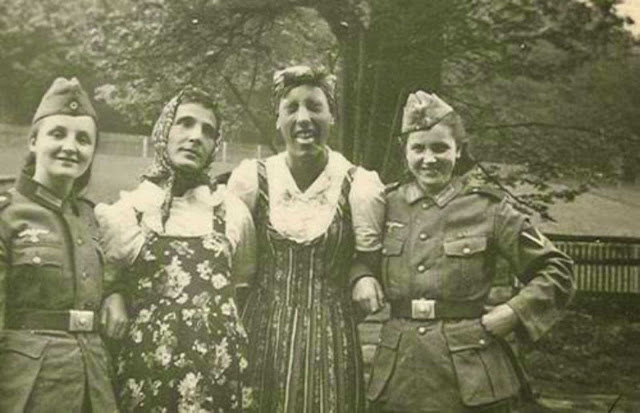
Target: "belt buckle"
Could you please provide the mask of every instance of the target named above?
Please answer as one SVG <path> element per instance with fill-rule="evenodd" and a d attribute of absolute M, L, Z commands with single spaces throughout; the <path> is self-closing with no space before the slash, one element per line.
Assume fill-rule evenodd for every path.
<path fill-rule="evenodd" d="M 94 330 L 94 311 L 73 310 L 69 310 L 70 315 L 69 320 L 69 332 L 89 332 Z"/>
<path fill-rule="evenodd" d="M 420 298 L 422 299 L 415 299 L 411 301 L 411 315 L 413 319 L 426 320 L 435 318 L 435 300 Z"/>

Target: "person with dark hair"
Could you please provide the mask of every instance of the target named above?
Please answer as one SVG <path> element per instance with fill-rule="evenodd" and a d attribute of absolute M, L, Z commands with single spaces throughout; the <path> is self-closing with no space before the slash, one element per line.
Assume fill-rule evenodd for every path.
<path fill-rule="evenodd" d="M 376 258 L 381 248 L 381 233 L 384 214 L 384 188 L 376 173 L 355 166 L 327 146 L 329 132 L 336 115 L 334 77 L 322 69 L 305 66 L 293 66 L 277 72 L 274 77 L 274 93 L 277 116 L 276 126 L 286 145 L 286 150 L 265 160 L 245 160 L 233 172 L 229 182 L 229 190 L 237 194 L 254 214 L 258 236 L 258 272 L 251 282 L 248 303 L 243 315 L 250 337 L 250 360 L 259 409 L 263 412 L 307 412 L 326 411 L 352 413 L 362 412 L 365 406 L 362 359 L 352 298 L 368 311 L 376 311 L 382 307 L 382 291 L 375 278 Z"/>
<path fill-rule="evenodd" d="M 252 391 L 247 382 L 247 335 L 240 319 L 235 300 L 235 288 L 255 270 L 255 237 L 251 215 L 242 202 L 210 179 L 208 172 L 221 139 L 220 129 L 221 121 L 211 97 L 199 88 L 187 87 L 166 104 L 151 133 L 156 154 L 153 163 L 136 189 L 120 193 L 120 199 L 112 205 L 98 204 L 96 213 L 102 232 L 101 238 L 107 260 L 119 268 L 118 284 L 127 299 L 131 322 L 116 359 L 116 372 L 121 410 L 129 412 L 236 412 L 252 410 Z"/>
<path fill-rule="evenodd" d="M 81 196 L 88 182 L 98 140 L 97 117 L 89 98 L 77 79 L 57 78 L 43 97 L 32 120 L 32 130 L 28 138 L 29 153 L 26 164 L 13 189 L 0 194 L 0 411 L 4 413 L 41 412 L 116 412 L 117 408 L 112 386 L 108 353 L 98 332 L 100 326 L 108 336 L 116 336 L 127 322 L 122 300 L 118 294 L 110 294 L 109 286 L 103 278 L 103 267 L 92 203 Z M 105 306 L 109 308 L 99 316 L 98 311 L 107 295 Z"/>
<path fill-rule="evenodd" d="M 367 397 L 376 412 L 509 412 L 523 385 L 523 373 L 504 338 L 517 329 L 534 341 L 542 337 L 562 315 L 574 292 L 573 263 L 531 224 L 528 216 L 516 210 L 508 196 L 500 190 L 484 185 L 476 174 L 461 119 L 450 106 L 434 94 L 418 91 L 408 97 L 404 110 L 402 129 L 404 154 L 410 179 L 388 187 L 386 219 L 382 253 L 382 283 L 390 307 L 391 317 L 383 327 L 374 359 Z M 507 302 L 489 309 L 487 300 L 492 284 L 498 254 L 510 261 L 524 287 Z"/>

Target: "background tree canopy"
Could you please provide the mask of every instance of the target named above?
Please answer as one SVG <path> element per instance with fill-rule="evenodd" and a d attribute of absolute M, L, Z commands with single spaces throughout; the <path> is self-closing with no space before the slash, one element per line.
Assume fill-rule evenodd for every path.
<path fill-rule="evenodd" d="M 593 183 L 616 180 L 633 181 L 638 173 L 640 146 L 640 64 L 635 40 L 624 28 L 625 19 L 615 14 L 616 0 L 323 0 L 79 0 L 62 5 L 56 0 L 42 0 L 36 4 L 19 0 L 5 0 L 0 8 L 0 57 L 5 63 L 0 69 L 0 120 L 27 123 L 45 87 L 55 76 L 77 74 L 103 104 L 103 129 L 147 131 L 163 103 L 185 83 L 195 83 L 213 93 L 224 115 L 227 139 L 260 142 L 276 150 L 280 144 L 275 128 L 274 109 L 269 95 L 273 70 L 294 63 L 322 64 L 339 75 L 340 119 L 331 143 L 351 159 L 381 172 L 386 182 L 397 178 L 402 167 L 397 140 L 401 107 L 408 93 L 419 88 L 438 93 L 464 116 L 476 157 L 494 164 L 518 165 L 501 173 L 502 182 L 532 190 L 523 196 L 542 209 L 557 196 L 568 200 Z M 551 185 L 562 180 L 563 186 Z"/>

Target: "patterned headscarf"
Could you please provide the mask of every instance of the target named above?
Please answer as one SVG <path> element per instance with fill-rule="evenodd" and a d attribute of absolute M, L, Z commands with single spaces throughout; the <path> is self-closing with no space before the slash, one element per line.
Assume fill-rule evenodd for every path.
<path fill-rule="evenodd" d="M 285 97 L 290 90 L 298 86 L 305 85 L 310 85 L 318 87 L 324 92 L 328 102 L 331 114 L 335 117 L 337 116 L 337 105 L 335 93 L 336 77 L 332 74 L 322 67 L 311 67 L 302 65 L 288 67 L 275 72 L 273 78 L 273 97 L 275 109 L 277 113 L 280 100 Z"/>
<path fill-rule="evenodd" d="M 151 165 L 141 178 L 152 181 L 164 190 L 165 196 L 161 209 L 162 222 L 163 226 L 169 218 L 169 214 L 173 199 L 173 187 L 175 183 L 177 171 L 171 161 L 167 152 L 167 147 L 170 131 L 174 123 L 177 110 L 187 95 L 194 94 L 205 97 L 213 102 L 212 98 L 205 92 L 192 86 L 186 86 L 165 105 L 152 130 L 151 139 L 154 145 L 155 156 Z M 212 190 L 215 190 L 215 183 L 210 179 L 208 174 L 221 140 L 222 135 L 218 134 L 213 152 L 202 169 L 193 174 L 193 188 L 202 185 L 213 185 Z M 215 110 L 216 128 L 219 130 L 220 118 Z"/>

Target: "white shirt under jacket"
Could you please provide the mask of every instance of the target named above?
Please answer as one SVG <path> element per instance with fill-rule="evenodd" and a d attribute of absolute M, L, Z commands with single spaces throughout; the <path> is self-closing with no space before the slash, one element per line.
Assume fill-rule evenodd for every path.
<path fill-rule="evenodd" d="M 310 241 L 325 233 L 335 214 L 343 181 L 347 172 L 353 165 L 340 153 L 329 150 L 328 162 L 325 168 L 309 188 L 303 192 L 298 188 L 286 162 L 286 151 L 265 159 L 265 164 L 269 190 L 269 213 L 271 226 L 283 236 L 301 243 Z M 357 166 L 348 198 L 351 211 L 356 248 L 359 252 L 375 251 L 381 248 L 385 208 L 384 187 L 377 173 Z M 228 190 L 243 200 L 250 210 L 254 211 L 258 194 L 257 160 L 244 160 L 233 173 L 228 183 Z"/>
<path fill-rule="evenodd" d="M 131 191 L 121 191 L 119 200 L 112 205 L 98 204 L 95 208 L 95 214 L 100 226 L 102 247 L 108 261 L 119 266 L 125 266 L 133 263 L 140 252 L 150 230 L 165 236 L 202 236 L 213 232 L 213 207 L 223 202 L 225 207 L 226 235 L 230 242 L 233 254 L 232 272 L 237 284 L 241 284 L 250 278 L 256 267 L 256 242 L 252 216 L 243 202 L 221 185 L 213 193 L 206 184 L 189 190 L 181 197 L 174 197 L 168 219 L 163 230 L 160 209 L 164 199 L 164 191 L 152 182 L 145 180 L 138 187 Z M 143 213 L 141 223 L 138 222 L 136 211 Z"/>

